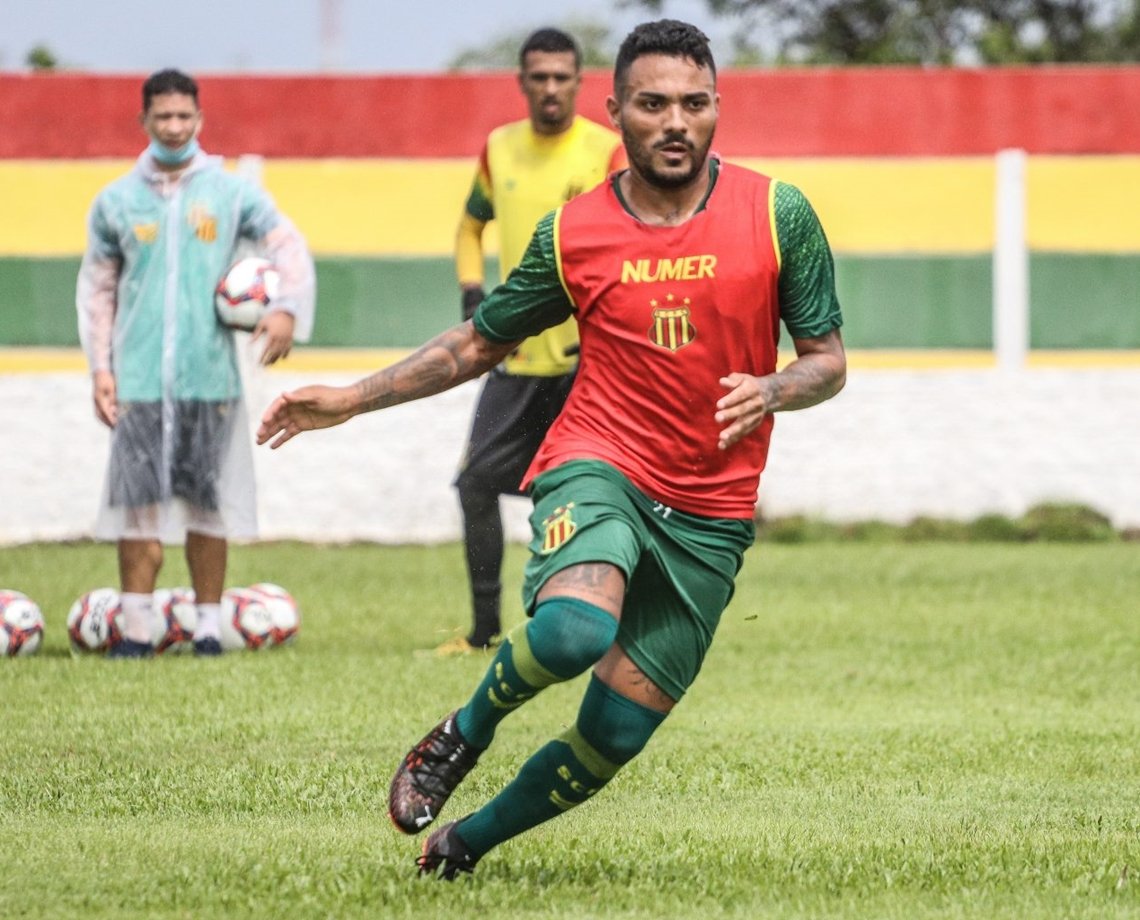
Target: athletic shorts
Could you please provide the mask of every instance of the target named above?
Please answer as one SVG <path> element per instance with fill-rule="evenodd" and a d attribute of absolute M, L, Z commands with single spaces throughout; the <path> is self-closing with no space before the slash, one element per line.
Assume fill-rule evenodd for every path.
<path fill-rule="evenodd" d="M 170 420 L 168 439 L 163 437 L 163 402 L 120 403 L 119 417 L 112 433 L 109 488 L 110 506 L 115 507 L 143 507 L 179 498 L 198 509 L 218 511 L 218 481 L 221 461 L 233 432 L 237 401 L 176 401 L 169 404 Z"/>
<path fill-rule="evenodd" d="M 617 641 L 629 657 L 667 696 L 679 701 L 698 674 L 723 612 L 734 593 L 734 582 L 746 551 L 755 541 L 755 529 L 752 520 L 700 517 L 673 509 L 649 498 L 613 467 L 599 461 L 581 460 L 566 463 L 535 478 L 530 491 L 533 500 L 531 554 L 524 576 L 523 601 L 528 614 L 533 614 L 537 593 L 549 577 L 568 566 L 588 562 L 609 562 L 624 571 L 627 583 Z"/>
<path fill-rule="evenodd" d="M 563 407 L 574 379 L 574 374 L 546 377 L 506 374 L 496 369 L 487 376 L 477 403 L 468 440 L 455 483 L 461 489 L 471 488 L 497 494 L 520 494 L 520 484 L 548 429 Z"/>

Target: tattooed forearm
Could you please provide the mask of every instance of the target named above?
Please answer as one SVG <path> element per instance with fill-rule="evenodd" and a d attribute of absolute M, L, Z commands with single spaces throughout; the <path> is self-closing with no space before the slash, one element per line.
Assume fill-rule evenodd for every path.
<path fill-rule="evenodd" d="M 798 357 L 781 371 L 767 378 L 770 387 L 768 401 L 769 411 L 793 410 L 810 407 L 831 398 L 844 387 L 846 376 L 846 361 L 837 331 L 817 339 L 797 340 Z"/>
<path fill-rule="evenodd" d="M 493 367 L 515 348 L 517 343 L 498 345 L 483 339 L 468 322 L 447 330 L 422 346 L 414 353 L 396 364 L 354 384 L 360 413 L 377 410 L 439 393 L 480 375 Z"/>

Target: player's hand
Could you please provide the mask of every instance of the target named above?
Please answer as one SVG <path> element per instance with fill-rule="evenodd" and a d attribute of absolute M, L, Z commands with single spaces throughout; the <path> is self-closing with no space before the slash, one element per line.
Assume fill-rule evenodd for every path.
<path fill-rule="evenodd" d="M 270 365 L 287 356 L 292 349 L 295 320 L 294 315 L 284 310 L 274 310 L 264 315 L 259 321 L 253 331 L 251 341 L 255 342 L 264 337 L 265 342 L 258 362 L 264 366 Z"/>
<path fill-rule="evenodd" d="M 263 415 L 257 433 L 257 444 L 264 444 L 272 439 L 271 448 L 276 449 L 302 431 L 313 430 L 331 427 L 345 422 L 355 414 L 353 407 L 354 396 L 351 388 L 314 385 L 282 394 L 269 407 Z"/>
<path fill-rule="evenodd" d="M 716 403 L 715 421 L 725 426 L 718 434 L 718 448 L 724 450 L 738 442 L 747 435 L 758 428 L 770 411 L 772 392 L 772 377 L 757 377 L 743 373 L 733 372 L 719 381 L 729 392 Z"/>
<path fill-rule="evenodd" d="M 463 288 L 461 297 L 462 309 L 462 317 L 464 321 L 470 320 L 485 297 L 484 289 L 478 286 L 469 286 Z"/>
<path fill-rule="evenodd" d="M 96 371 L 93 375 L 93 398 L 95 413 L 98 420 L 107 426 L 113 428 L 117 423 L 118 413 L 116 380 L 110 371 Z"/>

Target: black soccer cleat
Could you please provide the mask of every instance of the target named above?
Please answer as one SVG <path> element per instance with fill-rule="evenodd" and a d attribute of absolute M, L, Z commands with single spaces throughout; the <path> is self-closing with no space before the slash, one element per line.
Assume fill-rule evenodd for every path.
<path fill-rule="evenodd" d="M 206 637 L 193 640 L 193 652 L 196 657 L 215 657 L 223 654 L 223 649 L 219 640 L 213 637 Z"/>
<path fill-rule="evenodd" d="M 480 857 L 471 851 L 456 831 L 459 821 L 453 821 L 436 830 L 425 840 L 421 855 L 416 861 L 420 875 L 433 875 L 437 878 L 450 881 L 455 880 L 459 873 L 472 873 Z"/>
<path fill-rule="evenodd" d="M 406 834 L 416 834 L 428 827 L 436 818 L 449 797 L 465 776 L 475 765 L 482 751 L 464 740 L 456 724 L 456 715 L 454 711 L 422 739 L 404 758 L 392 779 L 389 792 L 389 817 L 397 828 Z"/>

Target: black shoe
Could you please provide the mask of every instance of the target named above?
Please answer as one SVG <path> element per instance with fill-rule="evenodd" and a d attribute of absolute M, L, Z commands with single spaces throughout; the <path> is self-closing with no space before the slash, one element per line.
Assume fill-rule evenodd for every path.
<path fill-rule="evenodd" d="M 126 638 L 122 638 L 107 649 L 106 657 L 110 659 L 142 659 L 154 657 L 155 652 L 155 646 L 148 642 L 140 642 Z"/>
<path fill-rule="evenodd" d="M 220 641 L 216 638 L 212 637 L 207 637 L 200 639 L 193 640 L 193 650 L 195 656 L 204 657 L 210 657 L 222 655 L 223 651 Z"/>
<path fill-rule="evenodd" d="M 421 855 L 416 861 L 420 875 L 434 875 L 438 878 L 453 881 L 460 872 L 472 873 L 480 857 L 471 851 L 456 832 L 459 821 L 448 823 L 435 831 L 425 841 Z"/>
<path fill-rule="evenodd" d="M 389 816 L 398 829 L 408 834 L 419 833 L 434 821 L 449 797 L 465 776 L 475 765 L 482 751 L 464 740 L 456 725 L 456 714 L 454 711 L 422 739 L 404 758 L 391 782 L 389 794 Z"/>

